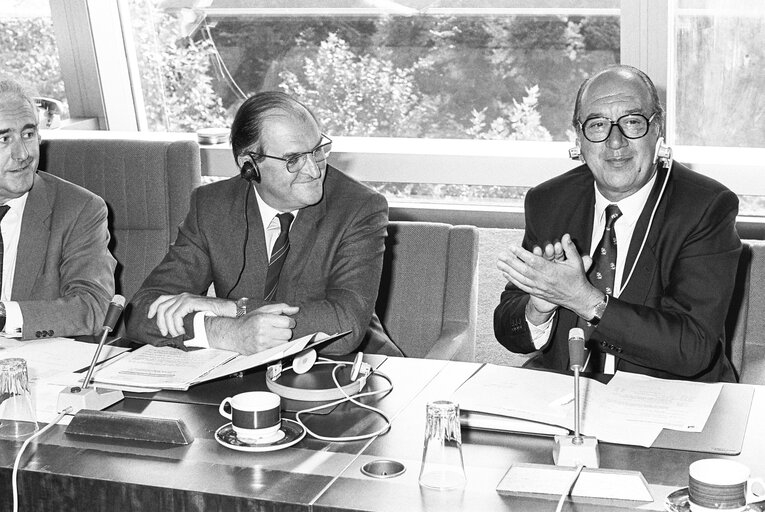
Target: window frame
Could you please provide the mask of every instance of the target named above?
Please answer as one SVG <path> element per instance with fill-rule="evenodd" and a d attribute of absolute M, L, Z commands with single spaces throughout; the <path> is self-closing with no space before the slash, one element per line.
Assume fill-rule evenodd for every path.
<path fill-rule="evenodd" d="M 336 143 L 330 160 L 357 179 L 372 181 L 423 183 L 463 183 L 468 168 L 471 183 L 499 185 L 533 186 L 574 166 L 573 162 L 567 158 L 567 142 L 534 142 L 344 137 L 332 136 Z M 131 41 L 125 35 L 129 30 L 127 16 L 121 17 L 120 12 L 127 12 L 126 0 L 50 0 L 51 8 L 71 117 L 77 120 L 89 120 L 72 126 L 124 132 L 128 137 L 146 127 L 140 81 L 130 79 L 138 76 Z M 621 62 L 641 68 L 651 76 L 667 106 L 668 125 L 667 141 L 672 146 L 674 102 L 667 102 L 674 94 L 672 82 L 668 78 L 674 57 L 672 7 L 666 0 L 621 0 Z M 739 195 L 765 195 L 765 163 L 765 148 L 723 148 L 675 146 L 675 157 L 700 172 L 721 181 Z M 237 171 L 228 145 L 202 146 L 203 175 L 235 175 Z M 460 208 L 482 210 L 485 206 L 460 203 Z"/>

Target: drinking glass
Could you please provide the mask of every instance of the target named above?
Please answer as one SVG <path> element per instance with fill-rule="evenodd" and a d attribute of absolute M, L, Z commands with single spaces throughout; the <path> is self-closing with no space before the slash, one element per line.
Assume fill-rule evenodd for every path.
<path fill-rule="evenodd" d="M 441 490 L 457 489 L 465 486 L 466 479 L 461 444 L 461 435 L 458 404 L 450 401 L 436 401 L 426 404 L 426 424 L 421 469 L 418 482 L 424 487 Z"/>
<path fill-rule="evenodd" d="M 0 437 L 7 438 L 15 438 L 24 437 L 32 434 L 38 430 L 38 425 L 32 404 L 26 360 L 19 358 L 0 359 Z"/>

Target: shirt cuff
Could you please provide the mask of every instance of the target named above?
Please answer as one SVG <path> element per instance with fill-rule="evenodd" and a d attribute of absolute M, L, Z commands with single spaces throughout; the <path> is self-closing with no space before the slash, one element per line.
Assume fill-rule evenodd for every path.
<path fill-rule="evenodd" d="M 22 336 L 23 322 L 23 316 L 18 302 L 14 301 L 3 301 L 6 313 L 6 321 L 4 331 L 5 337 L 19 338 Z"/>
<path fill-rule="evenodd" d="M 537 350 L 541 349 L 549 340 L 551 332 L 553 320 L 557 312 L 556 310 L 547 321 L 539 325 L 533 325 L 526 315 L 526 319 L 529 329 L 532 343 Z"/>
<path fill-rule="evenodd" d="M 198 312 L 194 315 L 193 322 L 194 334 L 195 334 L 194 338 L 184 341 L 184 345 L 188 348 L 210 348 L 210 346 L 205 327 L 205 317 L 211 316 L 213 317 L 218 316 L 213 313 L 208 311 L 204 311 L 202 312 Z"/>

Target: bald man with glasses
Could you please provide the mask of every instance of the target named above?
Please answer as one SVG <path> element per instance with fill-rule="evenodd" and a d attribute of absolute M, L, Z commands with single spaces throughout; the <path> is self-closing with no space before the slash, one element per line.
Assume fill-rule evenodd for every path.
<path fill-rule="evenodd" d="M 356 350 L 389 355 L 402 355 L 384 331 L 374 311 L 381 272 L 388 219 L 387 203 L 384 197 L 326 163 L 333 141 L 321 132 L 317 120 L 306 106 L 282 92 L 263 92 L 250 97 L 240 107 L 231 126 L 231 145 L 241 176 L 200 187 L 193 192 L 189 213 L 166 257 L 150 275 L 132 300 L 133 307 L 128 316 L 128 336 L 141 342 L 182 348 L 215 347 L 250 355 L 312 332 L 352 332 L 322 350 L 328 354 L 346 354 Z M 211 283 L 218 297 L 206 296 Z"/>
<path fill-rule="evenodd" d="M 597 73 L 582 84 L 576 100 L 573 124 L 583 165 L 529 190 L 525 203 L 525 233 L 522 247 L 511 247 L 499 257 L 498 266 L 507 283 L 494 314 L 495 335 L 501 344 L 515 353 L 536 353 L 527 365 L 563 371 L 569 369 L 568 333 L 577 326 L 585 333 L 588 356 L 586 371 L 609 374 L 619 370 L 665 378 L 705 381 L 735 381 L 736 376 L 725 354 L 724 325 L 734 284 L 741 245 L 735 226 L 739 200 L 730 190 L 674 161 L 667 169 L 657 157 L 664 131 L 664 112 L 653 84 L 644 72 L 629 66 L 616 66 Z"/>

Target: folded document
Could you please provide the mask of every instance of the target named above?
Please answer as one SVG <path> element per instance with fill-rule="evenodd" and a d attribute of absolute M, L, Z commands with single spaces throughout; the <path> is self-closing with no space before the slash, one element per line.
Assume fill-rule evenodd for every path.
<path fill-rule="evenodd" d="M 660 379 L 618 371 L 607 385 L 588 378 L 580 379 L 581 432 L 607 442 L 650 447 L 664 428 L 695 433 L 702 431 L 720 393 L 722 385 Z M 517 431 L 549 435 L 554 427 L 562 427 L 570 431 L 574 429 L 573 377 L 554 373 L 485 364 L 455 392 L 454 398 L 464 413 L 462 425 L 497 430 Z M 527 420 L 503 428 L 499 417 Z M 484 422 L 493 419 L 493 428 Z"/>
<path fill-rule="evenodd" d="M 145 345 L 111 364 L 98 369 L 93 378 L 96 383 L 112 387 L 127 387 L 133 390 L 140 389 L 152 390 L 163 389 L 184 391 L 193 385 L 247 370 L 292 356 L 300 352 L 337 339 L 348 334 L 351 331 L 330 335 L 322 333 L 310 335 L 279 345 L 258 353 L 246 356 L 235 352 L 211 348 L 185 351 L 172 347 L 160 347 Z"/>

